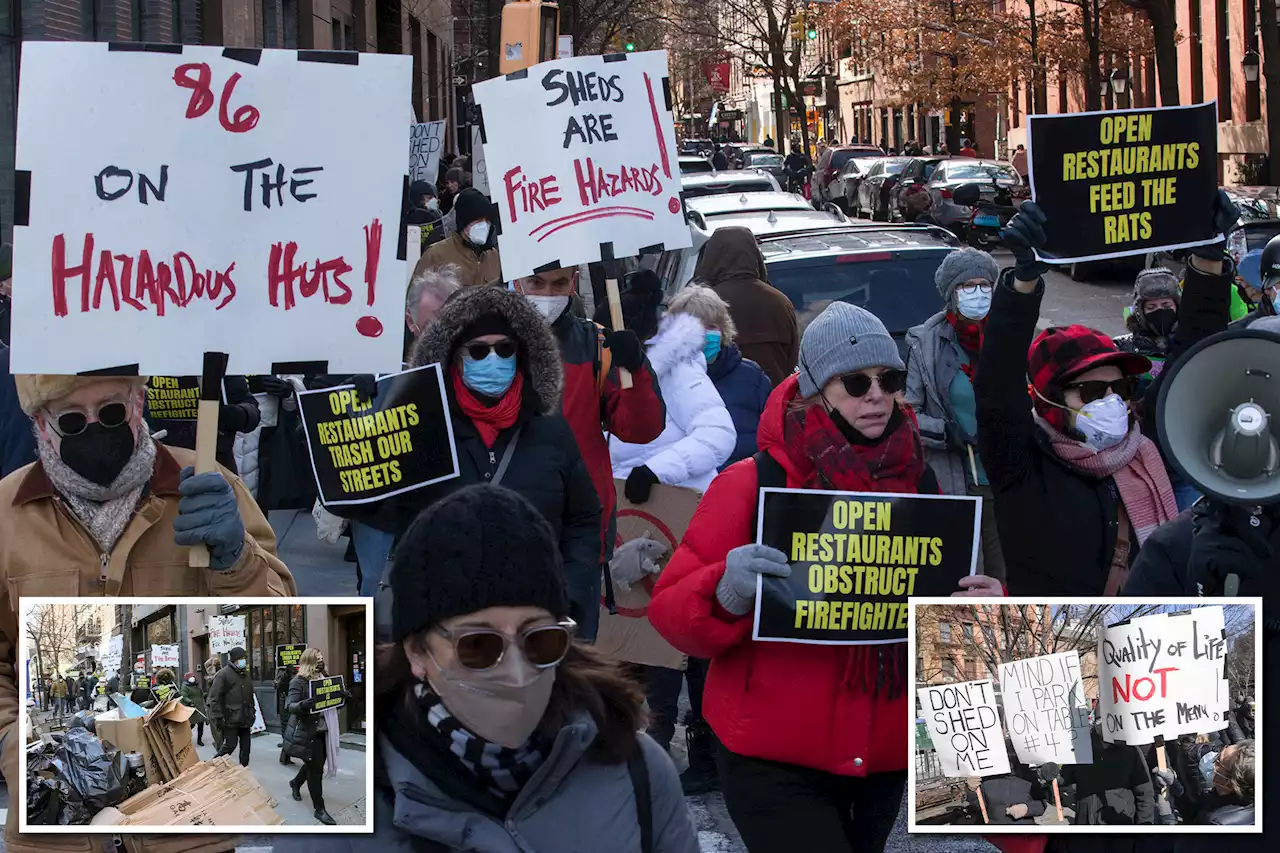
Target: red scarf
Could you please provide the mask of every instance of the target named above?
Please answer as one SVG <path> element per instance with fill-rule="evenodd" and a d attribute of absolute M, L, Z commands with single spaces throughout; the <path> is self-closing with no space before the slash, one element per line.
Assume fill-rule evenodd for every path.
<path fill-rule="evenodd" d="M 914 415 L 909 408 L 901 407 L 893 414 L 885 434 L 875 443 L 853 444 L 846 437 L 823 406 L 813 406 L 802 409 L 791 409 L 785 416 L 784 432 L 791 457 L 803 478 L 801 488 L 867 492 L 916 493 L 926 463 Z"/>
<path fill-rule="evenodd" d="M 980 351 L 985 330 L 986 317 L 977 322 L 949 310 L 946 315 L 947 320 L 954 328 L 958 342 L 962 348 L 969 356 L 969 362 L 961 365 L 961 369 L 972 382 L 977 364 L 978 355 Z"/>
<path fill-rule="evenodd" d="M 451 370 L 454 391 L 459 407 L 464 415 L 472 422 L 488 449 L 493 447 L 500 433 L 514 425 L 520 412 L 523 398 L 522 392 L 524 379 L 522 371 L 517 371 L 514 379 L 507 391 L 495 406 L 485 406 L 463 382 L 460 368 L 454 366 Z"/>

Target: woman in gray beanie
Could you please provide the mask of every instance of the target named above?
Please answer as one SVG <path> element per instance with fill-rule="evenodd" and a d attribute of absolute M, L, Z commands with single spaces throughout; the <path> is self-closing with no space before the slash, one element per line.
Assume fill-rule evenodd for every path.
<path fill-rule="evenodd" d="M 1125 320 L 1129 333 L 1113 339 L 1120 350 L 1144 355 L 1152 361 L 1152 370 L 1143 377 L 1138 392 L 1140 396 L 1160 372 L 1167 354 L 1176 325 L 1178 307 L 1180 303 L 1180 285 L 1173 273 L 1160 267 L 1140 271 L 1135 279 L 1132 303 L 1125 309 Z"/>
<path fill-rule="evenodd" d="M 937 477 L 942 494 L 983 496 L 981 572 L 1002 581 L 1004 577 L 1004 562 L 994 511 L 994 497 L 976 450 L 977 424 L 973 379 L 995 282 L 1000 268 L 988 253 L 965 247 L 948 255 L 935 272 L 935 282 L 946 308 L 907 333 L 908 371 L 905 400 L 915 410 L 927 460 Z"/>

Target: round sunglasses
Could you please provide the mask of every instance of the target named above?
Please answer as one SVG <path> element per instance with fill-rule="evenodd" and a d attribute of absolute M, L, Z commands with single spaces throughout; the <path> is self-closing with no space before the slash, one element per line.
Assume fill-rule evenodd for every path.
<path fill-rule="evenodd" d="M 59 413 L 47 412 L 49 416 L 49 424 L 60 437 L 76 436 L 85 432 L 90 422 L 86 413 L 78 410 L 70 410 Z M 122 402 L 109 402 L 101 406 L 97 412 L 96 422 L 107 428 L 116 428 L 126 424 L 130 415 L 129 406 Z"/>
<path fill-rule="evenodd" d="M 1080 394 L 1083 403 L 1087 404 L 1104 398 L 1109 393 L 1114 393 L 1125 401 L 1131 401 L 1136 392 L 1138 381 L 1136 377 L 1126 376 L 1116 380 L 1106 381 L 1097 380 L 1071 383 L 1064 386 L 1065 389 L 1076 389 Z"/>
<path fill-rule="evenodd" d="M 847 374 L 841 377 L 841 381 L 847 393 L 854 398 L 861 398 L 869 392 L 874 379 L 885 394 L 892 395 L 900 392 L 905 388 L 907 375 L 906 371 L 900 370 L 886 370 L 876 378 L 864 373 Z"/>
<path fill-rule="evenodd" d="M 521 630 L 514 639 L 495 629 L 469 628 L 453 632 L 438 626 L 434 629 L 452 643 L 457 661 L 466 669 L 477 671 L 492 669 L 502 661 L 510 644 L 514 640 L 527 660 L 536 668 L 545 669 L 558 665 L 568 653 L 577 624 L 570 619 L 551 625 L 538 625 Z"/>
<path fill-rule="evenodd" d="M 494 344 L 482 343 L 471 343 L 464 346 L 465 351 L 473 361 L 480 361 L 486 359 L 491 350 L 503 359 L 507 359 L 515 355 L 517 348 L 515 343 L 510 341 L 503 341 Z"/>

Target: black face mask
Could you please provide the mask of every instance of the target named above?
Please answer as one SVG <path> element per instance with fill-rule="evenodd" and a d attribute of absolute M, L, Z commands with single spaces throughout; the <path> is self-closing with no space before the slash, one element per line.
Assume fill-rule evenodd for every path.
<path fill-rule="evenodd" d="M 1167 338 L 1172 332 L 1177 320 L 1177 313 L 1175 309 L 1163 308 L 1148 312 L 1144 316 L 1144 322 L 1156 335 Z"/>
<path fill-rule="evenodd" d="M 60 457 L 72 470 L 89 481 L 104 487 L 109 486 L 128 463 L 135 449 L 134 431 L 130 424 L 109 428 L 95 422 L 88 425 L 82 434 L 61 437 Z"/>

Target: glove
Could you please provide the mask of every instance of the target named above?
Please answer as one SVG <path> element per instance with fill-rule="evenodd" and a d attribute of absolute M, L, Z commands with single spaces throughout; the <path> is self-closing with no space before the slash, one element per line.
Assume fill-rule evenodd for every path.
<path fill-rule="evenodd" d="M 288 381 L 275 376 L 268 375 L 263 378 L 262 383 L 265 393 L 272 395 L 281 399 L 292 397 L 295 392 L 295 387 Z"/>
<path fill-rule="evenodd" d="M 1184 787 L 1172 770 L 1161 770 L 1152 767 L 1151 772 L 1152 780 L 1158 794 L 1168 791 L 1169 795 L 1176 798 L 1184 795 Z"/>
<path fill-rule="evenodd" d="M 625 592 L 629 590 L 631 585 L 639 581 L 647 574 L 656 575 L 661 571 L 656 561 L 668 552 L 667 546 L 650 538 L 647 532 L 641 537 L 627 541 L 616 549 L 609 565 L 611 576 L 616 587 Z"/>
<path fill-rule="evenodd" d="M 1223 261 L 1226 253 L 1226 247 L 1225 236 L 1229 230 L 1235 226 L 1240 217 L 1239 211 L 1224 189 L 1219 189 L 1213 205 L 1212 214 L 1212 228 L 1214 233 L 1223 235 L 1223 239 L 1216 242 L 1196 247 L 1190 250 L 1191 254 L 1210 261 Z"/>
<path fill-rule="evenodd" d="M 625 330 L 607 333 L 604 344 L 611 352 L 613 361 L 617 366 L 632 372 L 640 370 L 644 364 L 644 350 L 642 345 L 634 331 Z"/>
<path fill-rule="evenodd" d="M 377 385 L 375 377 L 369 374 L 359 374 L 347 377 L 341 384 L 354 386 L 357 393 L 358 401 L 362 404 L 372 401 L 377 394 Z"/>
<path fill-rule="evenodd" d="M 224 433 L 243 433 L 248 425 L 249 416 L 243 407 L 239 405 L 221 405 L 219 410 L 218 423 L 218 431 Z"/>
<path fill-rule="evenodd" d="M 624 495 L 631 504 L 643 504 L 649 500 L 652 486 L 659 483 L 659 478 L 646 466 L 637 466 L 630 473 L 625 482 Z"/>
<path fill-rule="evenodd" d="M 731 549 L 726 558 L 726 569 L 716 587 L 716 598 L 725 610 L 734 615 L 744 615 L 751 610 L 756 596 L 757 576 L 762 575 L 781 578 L 790 577 L 791 569 L 785 554 L 778 550 L 764 545 L 750 544 Z"/>
<path fill-rule="evenodd" d="M 966 448 L 974 444 L 973 439 L 962 429 L 958 423 L 948 421 L 945 425 L 945 438 L 948 449 L 955 451 L 967 457 L 967 452 Z"/>
<path fill-rule="evenodd" d="M 965 783 L 967 790 L 975 792 L 979 790 L 981 785 L 981 777 L 968 777 L 965 779 Z"/>
<path fill-rule="evenodd" d="M 230 569 L 237 561 L 245 547 L 245 531 L 235 494 L 229 482 L 218 471 L 195 475 L 191 466 L 181 470 L 179 512 L 174 521 L 175 543 L 181 546 L 206 545 L 210 552 L 210 567 L 216 570 Z"/>
<path fill-rule="evenodd" d="M 1048 265 L 1036 259 L 1035 250 L 1044 247 L 1046 239 L 1044 229 L 1046 218 L 1042 210 L 1033 202 L 1027 201 L 1019 207 L 1018 212 L 1002 230 L 1002 239 L 1006 247 L 1010 249 L 1015 259 L 1014 274 L 1017 279 L 1023 281 L 1035 281 L 1049 269 Z"/>
<path fill-rule="evenodd" d="M 1269 513 L 1254 515 L 1245 507 L 1202 501 L 1192 510 L 1193 536 L 1189 566 L 1191 578 L 1203 595 L 1221 595 L 1228 575 L 1236 574 L 1241 582 L 1240 595 L 1260 595 L 1267 581 L 1261 569 L 1269 563 L 1272 552 L 1270 538 L 1273 524 Z"/>
<path fill-rule="evenodd" d="M 1006 808 L 1006 815 L 1017 821 L 1027 816 L 1028 810 L 1028 806 L 1022 803 L 1017 803 Z"/>

